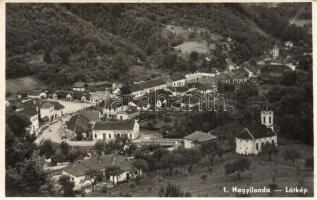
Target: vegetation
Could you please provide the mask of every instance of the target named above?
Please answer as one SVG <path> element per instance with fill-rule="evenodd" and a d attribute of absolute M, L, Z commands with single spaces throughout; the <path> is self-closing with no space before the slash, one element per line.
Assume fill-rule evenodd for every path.
<path fill-rule="evenodd" d="M 281 39 L 297 41 L 301 38 L 306 38 L 307 33 L 298 27 L 289 26 L 279 9 L 274 9 L 263 6 L 254 6 L 230 4 L 100 4 L 31 4 L 10 4 L 7 8 L 7 63 L 6 72 L 8 78 L 24 76 L 28 74 L 35 74 L 54 88 L 54 83 L 61 86 L 68 85 L 77 81 L 115 80 L 120 79 L 124 80 L 129 79 L 128 73 L 131 66 L 136 64 L 142 65 L 146 68 L 158 67 L 168 71 L 193 71 L 200 67 L 207 68 L 214 66 L 221 68 L 225 67 L 225 58 L 230 56 L 234 62 L 240 63 L 248 59 L 253 55 L 258 55 L 269 48 L 276 40 L 268 35 L 271 34 L 276 37 L 285 32 Z M 194 41 L 198 37 L 205 41 L 207 46 L 216 44 L 216 49 L 208 55 L 213 58 L 208 62 L 204 61 L 204 56 L 200 56 L 197 52 L 193 52 L 190 57 L 192 62 L 188 63 L 186 58 L 181 57 L 173 47 L 187 40 Z M 165 26 L 170 24 L 175 24 L 186 29 L 187 27 L 193 29 L 188 39 L 170 32 L 170 37 L 164 37 Z M 233 38 L 227 49 L 227 37 Z M 212 35 L 220 35 L 217 39 Z M 220 23 L 210 23 L 216 21 Z"/>
<path fill-rule="evenodd" d="M 175 185 L 169 183 L 165 188 L 163 187 L 162 186 L 159 192 L 159 197 L 190 197 L 191 195 L 192 194 L 188 192 L 184 192 L 180 190 L 180 188 Z"/>
<path fill-rule="evenodd" d="M 231 174 L 236 173 L 238 179 L 241 179 L 241 173 L 249 170 L 251 164 L 249 160 L 246 158 L 242 157 L 230 163 L 228 163 L 224 166 L 225 168 L 225 174 Z"/>

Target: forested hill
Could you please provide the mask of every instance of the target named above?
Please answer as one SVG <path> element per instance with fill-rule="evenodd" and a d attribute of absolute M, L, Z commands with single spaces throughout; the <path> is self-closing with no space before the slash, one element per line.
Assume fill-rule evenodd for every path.
<path fill-rule="evenodd" d="M 225 4 L 7 4 L 6 23 L 7 67 L 6 65 L 7 78 L 10 78 L 34 74 L 49 84 L 69 85 L 76 81 L 88 81 L 125 79 L 129 78 L 128 69 L 133 65 L 140 65 L 146 68 L 156 68 L 166 72 L 183 71 L 193 71 L 199 69 L 208 69 L 212 66 L 221 68 L 225 67 L 225 59 L 229 58 L 235 62 L 240 63 L 254 55 L 258 55 L 269 48 L 278 40 L 282 40 L 271 27 L 276 23 L 288 29 L 288 24 L 280 13 L 274 14 L 274 18 L 270 18 L 270 12 L 276 12 L 269 7 L 264 7 L 260 9 L 250 9 L 249 5 Z M 197 51 L 198 55 L 192 55 L 185 51 Z M 210 58 L 209 62 L 204 61 L 206 57 Z M 229 43 L 227 37 L 233 38 Z M 216 48 L 212 49 L 213 44 Z"/>

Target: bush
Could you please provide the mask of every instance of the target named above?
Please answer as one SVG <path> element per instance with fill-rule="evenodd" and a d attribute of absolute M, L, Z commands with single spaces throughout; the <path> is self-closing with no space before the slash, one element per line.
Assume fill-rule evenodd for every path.
<path fill-rule="evenodd" d="M 136 186 L 135 183 L 130 183 L 129 186 L 130 188 L 134 188 Z"/>
<path fill-rule="evenodd" d="M 204 175 L 201 175 L 201 178 L 204 182 L 206 180 L 208 176 L 206 174 L 202 174 Z"/>
<path fill-rule="evenodd" d="M 105 193 L 107 192 L 107 186 L 103 186 L 102 188 L 102 192 Z"/>

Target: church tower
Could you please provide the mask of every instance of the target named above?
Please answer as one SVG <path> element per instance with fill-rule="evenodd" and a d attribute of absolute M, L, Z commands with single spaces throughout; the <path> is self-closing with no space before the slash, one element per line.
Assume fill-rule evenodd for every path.
<path fill-rule="evenodd" d="M 274 125 L 273 118 L 274 112 L 270 110 L 269 111 L 267 106 L 266 105 L 266 110 L 262 111 L 261 112 L 261 124 L 267 126 L 265 127 L 273 129 L 273 123 Z"/>
<path fill-rule="evenodd" d="M 278 58 L 279 56 L 279 49 L 277 45 L 276 44 L 272 50 L 272 54 L 274 59 Z"/>

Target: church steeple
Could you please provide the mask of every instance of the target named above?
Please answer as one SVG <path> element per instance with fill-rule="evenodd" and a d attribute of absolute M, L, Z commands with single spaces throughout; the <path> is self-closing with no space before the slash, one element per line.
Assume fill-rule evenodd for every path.
<path fill-rule="evenodd" d="M 273 111 L 268 109 L 268 105 L 266 103 L 266 109 L 262 111 L 261 112 L 261 124 L 266 126 L 267 128 L 271 128 L 273 129 L 274 122 L 273 119 L 274 113 Z"/>

